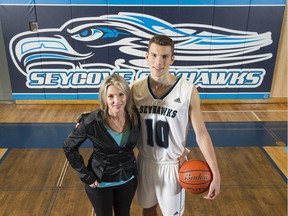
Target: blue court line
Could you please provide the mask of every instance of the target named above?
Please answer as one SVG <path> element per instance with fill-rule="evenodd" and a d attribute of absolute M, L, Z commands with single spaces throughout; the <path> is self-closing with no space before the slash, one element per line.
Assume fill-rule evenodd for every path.
<path fill-rule="evenodd" d="M 240 147 L 259 146 L 257 147 L 266 146 L 277 146 L 276 142 L 281 141 L 287 145 L 287 122 L 210 122 L 205 124 L 213 142 L 214 146 L 219 147 L 227 147 L 231 146 Z M 192 128 L 190 128 L 188 133 L 187 144 L 188 147 L 196 147 L 197 145 L 195 141 L 195 135 Z"/>
<path fill-rule="evenodd" d="M 12 149 L 7 149 L 3 156 L 0 158 L 0 164 L 3 162 L 1 161 L 5 161 L 4 160 L 11 150 Z M 1 147 L 0 146 L 0 148 L 1 148 Z"/>
<path fill-rule="evenodd" d="M 272 165 L 279 174 L 281 177 L 286 183 L 287 185 L 288 183 L 288 179 L 284 173 L 283 173 L 275 162 L 271 157 L 267 151 L 262 147 L 261 148 L 261 149 L 264 154 L 268 159 Z M 287 150 L 287 145 L 286 148 Z"/>
<path fill-rule="evenodd" d="M 262 146 L 277 146 L 276 142 L 281 141 L 287 145 L 287 122 L 207 122 L 206 126 L 215 147 L 224 147 L 233 146 L 237 147 Z M 76 123 L 0 123 L 0 148 L 62 148 L 63 142 L 73 129 Z M 187 147 L 193 147 L 197 146 L 193 129 L 190 126 L 187 141 Z M 92 146 L 87 139 L 82 147 L 86 148 Z"/>
<path fill-rule="evenodd" d="M 276 142 L 285 143 L 285 147 L 287 152 L 287 122 L 207 122 L 206 126 L 215 147 L 260 147 L 264 153 L 271 162 L 275 168 L 285 181 L 288 182 L 286 177 L 280 170 L 264 149 L 263 146 L 277 146 Z M 4 155 L 0 160 L 0 165 L 5 158 L 13 148 L 62 148 L 65 139 L 73 129 L 75 127 L 75 123 L 0 123 L 0 148 L 6 148 L 8 149 Z M 195 134 L 192 127 L 190 127 L 188 132 L 187 143 L 187 147 L 196 147 Z M 89 140 L 88 140 L 83 143 L 82 148 L 91 148 L 92 146 Z"/>
<path fill-rule="evenodd" d="M 73 129 L 75 127 L 75 123 L 0 123 L 0 148 L 6 148 L 10 149 L 11 148 L 62 148 L 63 142 L 65 139 Z M 83 147 L 90 147 L 85 144 L 83 144 Z"/>

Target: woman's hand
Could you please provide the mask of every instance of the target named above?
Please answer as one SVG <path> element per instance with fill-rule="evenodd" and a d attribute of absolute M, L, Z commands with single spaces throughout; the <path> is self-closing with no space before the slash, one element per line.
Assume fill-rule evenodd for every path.
<path fill-rule="evenodd" d="M 95 188 L 99 185 L 98 181 L 96 180 L 94 183 L 89 185 L 90 187 Z"/>

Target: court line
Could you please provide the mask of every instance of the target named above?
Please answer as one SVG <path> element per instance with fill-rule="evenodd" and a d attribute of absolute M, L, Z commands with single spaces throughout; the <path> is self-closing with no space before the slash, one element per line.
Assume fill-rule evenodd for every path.
<path fill-rule="evenodd" d="M 92 206 L 91 216 L 96 216 L 96 213 L 95 215 L 94 210 Z"/>
<path fill-rule="evenodd" d="M 8 149 L 6 148 L 0 148 L 0 162 L 2 158 L 6 153 Z"/>
<path fill-rule="evenodd" d="M 287 176 L 283 173 L 277 164 L 266 150 L 263 146 L 261 147 L 260 148 L 266 157 L 270 162 L 275 169 L 279 174 L 281 177 L 286 183 L 287 184 L 288 184 L 288 180 Z"/>
<path fill-rule="evenodd" d="M 262 120 L 258 117 L 254 111 L 251 111 L 251 112 L 258 121 L 260 121 Z"/>
<path fill-rule="evenodd" d="M 263 124 L 264 129 L 276 140 L 274 141 L 280 141 L 280 139 L 275 133 L 265 126 L 265 124 Z"/>
<path fill-rule="evenodd" d="M 287 112 L 288 114 L 288 111 L 286 110 L 221 110 L 223 111 L 219 110 L 220 111 L 216 110 L 218 111 L 205 110 L 201 110 L 201 112 L 205 112 L 209 113 L 207 112 L 215 113 L 213 112 L 228 113 L 236 113 L 251 112 Z"/>
<path fill-rule="evenodd" d="M 12 150 L 9 148 L 5 148 L 6 150 L 4 154 L 0 157 L 0 165 L 8 155 L 8 153 Z M 2 147 L 2 149 L 3 149 L 3 148 Z"/>
<path fill-rule="evenodd" d="M 58 181 L 56 186 L 59 187 L 63 186 L 62 185 L 62 183 L 64 179 L 65 174 L 67 170 L 69 164 L 67 159 L 66 159 L 60 174 Z"/>

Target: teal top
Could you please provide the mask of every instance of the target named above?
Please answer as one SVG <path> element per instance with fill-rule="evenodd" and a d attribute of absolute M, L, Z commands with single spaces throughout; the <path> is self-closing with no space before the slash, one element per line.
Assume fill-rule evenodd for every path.
<path fill-rule="evenodd" d="M 116 133 L 107 126 L 106 127 L 106 128 L 110 134 L 120 147 L 121 147 L 127 142 L 129 134 L 130 134 L 131 128 L 129 127 L 122 133 Z"/>

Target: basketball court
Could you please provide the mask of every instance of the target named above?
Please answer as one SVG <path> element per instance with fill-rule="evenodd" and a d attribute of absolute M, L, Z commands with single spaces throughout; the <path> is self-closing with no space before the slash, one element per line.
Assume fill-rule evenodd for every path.
<path fill-rule="evenodd" d="M 209 1 L 170 0 L 162 1 L 153 0 L 127 1 L 123 0 L 103 1 L 88 0 L 84 1 L 48 0 L 29 1 L 9 0 L 1 0 L 0 11 L 0 216 L 96 216 L 84 189 L 84 185 L 69 164 L 62 148 L 64 140 L 75 126 L 75 121 L 81 113 L 98 109 L 99 87 L 104 77 L 111 74 L 120 74 L 130 83 L 149 74 L 150 70 L 144 58 L 151 35 L 164 34 L 172 38 L 175 44 L 174 49 L 175 60 L 171 66 L 170 71 L 192 82 L 200 90 L 203 118 L 213 142 L 221 176 L 221 193 L 214 201 L 203 199 L 204 194 L 197 195 L 186 192 L 185 211 L 183 216 L 287 216 L 287 185 L 288 181 L 287 160 L 287 124 L 288 120 L 287 101 L 287 0 L 279 0 L 229 1 L 225 0 Z M 205 160 L 196 144 L 193 128 L 189 128 L 187 147 L 191 150 L 188 159 Z M 87 140 L 79 149 L 86 162 L 92 151 L 91 145 Z M 142 216 L 142 210 L 138 204 L 135 196 L 131 208 L 131 216 Z M 172 99 L 177 102 L 179 98 Z"/>
<path fill-rule="evenodd" d="M 222 179 L 221 193 L 213 202 L 203 199 L 204 194 L 196 195 L 186 193 L 186 201 L 185 216 L 198 215 L 225 215 L 268 215 L 287 216 L 287 103 L 277 104 L 203 104 L 202 109 L 206 125 L 214 144 Z M 28 105 L 0 104 L 0 199 L 1 216 L 11 215 L 60 216 L 64 215 L 75 216 L 81 215 L 90 216 L 94 215 L 92 206 L 86 196 L 82 183 L 75 172 L 68 163 L 62 149 L 63 141 L 73 128 L 75 120 L 80 113 L 95 109 L 95 105 Z M 189 158 L 203 159 L 200 150 L 196 147 L 193 129 L 190 127 L 187 144 L 191 151 Z M 80 150 L 82 155 L 88 160 L 91 150 L 87 141 Z M 134 198 L 131 212 L 132 216 L 141 215 L 141 209 Z"/>

